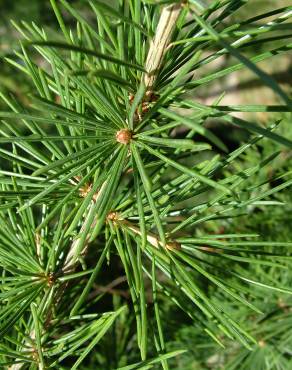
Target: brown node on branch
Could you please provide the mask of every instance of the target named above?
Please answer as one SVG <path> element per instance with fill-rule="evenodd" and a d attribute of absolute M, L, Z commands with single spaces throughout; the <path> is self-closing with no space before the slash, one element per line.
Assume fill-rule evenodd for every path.
<path fill-rule="evenodd" d="M 129 100 L 130 104 L 132 104 L 134 100 L 135 95 L 131 93 L 129 95 Z"/>
<path fill-rule="evenodd" d="M 131 140 L 133 135 L 131 131 L 128 129 L 120 129 L 116 134 L 116 141 L 124 145 L 128 145 L 129 144 Z"/>
<path fill-rule="evenodd" d="M 120 221 L 120 216 L 118 212 L 114 211 L 112 211 L 107 215 L 106 220 L 108 222 L 110 221 L 114 223 L 118 221 L 119 219 Z"/>
<path fill-rule="evenodd" d="M 89 193 L 92 189 L 92 185 L 94 184 L 87 182 L 89 183 L 86 183 L 82 186 L 79 189 L 79 195 L 81 198 L 85 198 Z M 73 181 L 71 181 L 72 184 L 76 186 L 81 180 L 83 178 L 80 176 L 75 176 Z M 97 199 L 99 192 L 97 191 L 94 195 L 93 193 L 92 200 L 95 202 Z"/>
<path fill-rule="evenodd" d="M 80 197 L 81 197 L 85 198 L 91 190 L 92 189 L 92 185 L 91 183 L 87 183 L 85 184 L 81 187 L 79 189 L 79 193 Z"/>
<path fill-rule="evenodd" d="M 258 341 L 259 348 L 260 346 L 262 348 L 266 346 L 266 342 L 262 339 Z"/>
<path fill-rule="evenodd" d="M 180 250 L 181 248 L 181 244 L 179 242 L 175 241 L 170 241 L 172 242 L 167 242 L 166 244 L 166 248 L 169 250 Z"/>
<path fill-rule="evenodd" d="M 47 275 L 47 283 L 49 287 L 52 287 L 54 284 L 56 280 L 55 274 L 51 272 Z"/>
<path fill-rule="evenodd" d="M 158 98 L 152 91 L 150 92 L 151 91 L 147 92 L 146 93 L 144 101 L 143 100 L 141 104 L 141 108 L 140 111 L 138 106 L 135 111 L 136 119 L 138 119 L 140 122 L 142 118 L 142 115 L 148 112 L 150 108 L 151 103 L 156 102 Z M 129 96 L 129 100 L 130 104 L 132 104 L 135 97 L 133 94 L 130 94 Z"/>

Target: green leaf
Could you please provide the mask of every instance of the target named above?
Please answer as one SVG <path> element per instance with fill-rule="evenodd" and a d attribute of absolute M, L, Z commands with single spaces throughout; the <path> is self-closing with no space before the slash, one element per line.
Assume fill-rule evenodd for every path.
<path fill-rule="evenodd" d="M 11 305 L 9 308 L 14 310 L 11 313 L 10 317 L 7 318 L 6 321 L 2 322 L 0 326 L 0 335 L 2 336 L 13 327 L 13 326 L 24 314 L 33 301 L 35 300 L 42 290 L 44 286 L 40 286 L 37 288 L 33 288 L 31 292 L 30 293 L 26 295 L 26 299 L 23 300 L 23 302 L 19 302 L 19 304 Z M 1 318 L 3 314 L 2 315 L 3 309 L 1 313 Z"/>
<path fill-rule="evenodd" d="M 153 149 L 147 145 L 143 143 L 137 142 L 137 145 L 146 150 L 150 153 L 161 159 L 167 164 L 190 176 L 191 177 L 196 179 L 202 182 L 203 183 L 208 185 L 215 189 L 221 190 L 225 193 L 232 194 L 232 192 L 229 188 L 224 185 L 209 178 L 201 174 L 195 170 L 182 165 L 175 161 L 165 156 L 156 150 Z"/>
<path fill-rule="evenodd" d="M 133 92 L 134 90 L 133 86 L 131 82 L 124 79 L 118 75 L 111 71 L 103 69 L 82 70 L 76 70 L 72 69 L 74 70 L 69 70 L 68 74 L 71 75 L 78 76 L 87 75 L 90 79 L 93 77 L 97 77 L 101 79 L 101 81 L 104 80 L 108 80 L 124 88 L 128 91 Z"/>
<path fill-rule="evenodd" d="M 160 355 L 153 359 L 151 359 L 137 363 L 131 365 L 123 366 L 125 367 L 120 367 L 116 370 L 135 370 L 149 368 L 149 365 L 151 369 L 156 363 L 157 363 L 168 359 L 174 357 L 178 356 L 186 352 L 186 350 L 176 350 L 178 351 L 169 352 L 165 354 Z"/>
<path fill-rule="evenodd" d="M 112 56 L 103 54 L 96 51 L 75 45 L 71 44 L 68 44 L 56 41 L 34 41 L 28 44 L 35 46 L 41 46 L 54 48 L 71 51 L 78 52 L 84 55 L 88 55 L 93 56 L 99 59 L 105 60 L 118 65 L 128 67 L 136 70 L 143 71 L 145 71 L 143 67 L 137 64 L 135 64 L 122 60 L 119 59 Z"/>
<path fill-rule="evenodd" d="M 172 111 L 166 110 L 165 108 L 161 108 L 160 107 L 159 112 L 165 116 L 170 118 L 178 122 L 183 125 L 185 125 L 201 135 L 205 137 L 221 149 L 226 152 L 228 151 L 226 145 L 209 130 L 203 126 L 195 122 L 198 120 L 206 116 L 210 115 L 211 111 L 210 108 L 206 108 L 194 117 L 190 118 L 178 115 L 178 114 Z"/>
<path fill-rule="evenodd" d="M 181 139 L 169 138 L 171 139 L 165 138 L 160 138 L 152 136 L 148 136 L 143 134 L 139 134 L 135 136 L 137 137 L 143 141 L 148 142 L 157 146 L 164 146 L 183 150 L 186 149 L 190 149 L 193 151 L 211 150 L 211 146 L 208 144 L 196 144 L 196 142 L 190 139 Z"/>
<path fill-rule="evenodd" d="M 156 225 L 159 233 L 160 238 L 164 246 L 166 242 L 165 239 L 165 235 L 160 218 L 159 213 L 155 204 L 155 202 L 151 194 L 151 189 L 152 185 L 148 175 L 146 172 L 145 167 L 143 163 L 140 155 L 136 147 L 137 142 L 136 141 L 135 145 L 131 144 L 131 151 L 140 175 L 142 180 L 142 181 L 145 191 L 154 219 Z"/>
<path fill-rule="evenodd" d="M 73 363 L 72 370 L 73 370 L 77 369 L 80 364 L 94 347 L 104 336 L 105 334 L 110 328 L 113 324 L 117 317 L 125 310 L 125 306 L 124 306 L 109 316 L 105 322 L 104 322 L 99 331 L 93 340 L 88 344 L 86 348 L 82 353 L 74 364 Z"/>

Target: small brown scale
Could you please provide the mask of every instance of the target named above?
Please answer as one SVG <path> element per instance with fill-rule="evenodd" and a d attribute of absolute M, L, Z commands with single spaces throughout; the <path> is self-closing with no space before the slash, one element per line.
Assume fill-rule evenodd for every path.
<path fill-rule="evenodd" d="M 133 134 L 129 129 L 122 129 L 118 131 L 117 130 L 116 137 L 116 141 L 120 143 L 125 145 L 129 144 L 132 138 Z"/>

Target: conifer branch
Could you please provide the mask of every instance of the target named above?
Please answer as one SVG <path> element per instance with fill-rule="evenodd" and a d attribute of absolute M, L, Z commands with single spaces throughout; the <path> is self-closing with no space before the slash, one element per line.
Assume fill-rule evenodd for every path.
<path fill-rule="evenodd" d="M 3 338 L 0 363 L 9 369 L 71 367 L 77 369 L 86 356 L 94 368 L 108 366 L 112 368 L 159 366 L 168 369 L 167 359 L 182 352 L 167 353 L 169 338 L 164 337 L 166 320 L 161 320 L 160 315 L 178 309 L 195 322 L 196 344 L 210 345 L 211 338 L 226 348 L 230 342 L 238 344 L 238 358 L 242 358 L 242 348 L 253 349 L 258 342 L 260 349 L 268 347 L 274 326 L 269 327 L 276 306 L 265 307 L 283 297 L 276 294 L 291 294 L 283 267 L 290 267 L 288 259 L 290 240 L 286 240 L 276 218 L 278 206 L 285 207 L 285 189 L 292 185 L 288 169 L 289 156 L 279 146 L 291 149 L 292 143 L 284 118 L 280 126 L 271 113 L 291 113 L 290 99 L 274 78 L 255 65 L 276 55 L 280 57 L 292 49 L 292 43 L 268 49 L 265 44 L 286 40 L 292 9 L 285 7 L 262 13 L 240 22 L 229 17 L 247 2 L 190 0 L 159 1 L 121 0 L 112 5 L 99 1 L 82 1 L 82 12 L 68 1 L 50 0 L 65 40 L 50 39 L 55 34 L 36 25 L 25 22 L 15 26 L 28 41 L 9 63 L 30 77 L 34 99 L 32 107 L 24 107 L 0 93 L 7 108 L 0 112 L 1 125 L 0 174 L 0 257 L 1 285 L 0 334 Z M 214 90 L 205 86 L 244 68 L 255 74 L 261 83 L 283 99 L 286 105 L 249 104 L 221 105 L 222 95 L 207 105 L 199 102 L 193 88 L 199 87 L 207 95 Z M 238 227 L 238 218 L 252 217 L 258 222 L 269 208 L 274 208 L 269 217 L 272 232 L 264 242 L 243 223 Z M 115 355 L 108 361 L 108 349 L 98 343 L 109 330 L 116 335 Z M 109 307 L 107 293 L 121 295 L 111 303 L 112 312 L 92 313 L 96 303 Z M 276 317 L 276 358 L 286 357 L 286 345 L 282 349 Z M 97 262 L 88 252 L 95 239 L 98 245 L 104 245 Z M 250 311 L 267 313 L 268 318 L 259 328 Z M 127 292 L 121 294 L 113 288 L 114 284 L 127 279 Z M 288 311 L 288 302 L 277 302 L 280 320 Z M 63 20 L 63 10 L 76 21 L 76 30 Z M 270 115 L 266 125 L 257 122 L 255 113 Z M 32 47 L 47 61 L 43 63 L 30 55 Z M 212 61 L 232 55 L 222 68 Z M 110 326 L 122 310 L 124 316 L 114 328 Z M 217 130 L 205 123 L 213 120 L 224 129 Z M 165 310 L 158 294 L 167 298 L 169 309 Z M 111 273 L 103 275 L 106 259 Z M 133 356 L 126 357 L 126 348 L 134 349 Z M 141 363 L 125 363 L 139 357 Z M 78 266 L 86 256 L 86 266 Z M 241 118 L 236 117 L 232 112 L 241 112 Z M 252 228 L 262 231 L 262 224 Z M 246 360 L 257 358 L 244 354 Z M 259 288 L 253 298 L 253 288 Z M 282 325 L 287 337 L 287 325 Z M 204 367 L 206 358 L 200 362 Z"/>
<path fill-rule="evenodd" d="M 61 275 L 69 274 L 74 272 L 77 267 L 78 263 L 78 259 L 80 256 L 84 257 L 87 253 L 89 245 L 89 241 L 91 236 L 90 231 L 87 235 L 82 251 L 78 253 L 79 247 L 79 242 L 80 242 L 82 233 L 85 231 L 88 220 L 92 210 L 99 197 L 102 193 L 102 189 L 106 186 L 106 182 L 104 182 L 99 191 L 93 195 L 91 203 L 88 208 L 87 215 L 84 220 L 80 228 L 79 235 L 81 235 L 72 242 L 64 262 L 63 266 L 61 270 Z M 49 306 L 47 309 L 45 324 L 46 328 L 49 325 L 52 317 L 53 311 L 59 304 L 61 300 L 68 285 L 68 281 L 64 281 L 59 287 L 56 291 L 54 296 L 53 305 Z M 13 365 L 8 369 L 12 370 L 20 370 L 23 364 L 24 363 L 18 363 Z M 35 330 L 33 329 L 28 336 L 33 343 L 35 340 Z M 97 221 L 97 217 L 95 217 L 92 223 L 90 228 L 93 229 Z M 30 343 L 27 339 L 22 346 L 26 347 L 30 347 Z M 83 195 L 84 196 L 88 195 L 86 191 Z M 34 348 L 32 348 L 32 353 L 34 353 Z M 39 369 L 42 370 L 41 366 Z M 39 242 L 37 244 L 39 247 Z M 79 192 L 82 193 L 82 190 Z M 89 192 L 90 186 L 88 190 Z"/>

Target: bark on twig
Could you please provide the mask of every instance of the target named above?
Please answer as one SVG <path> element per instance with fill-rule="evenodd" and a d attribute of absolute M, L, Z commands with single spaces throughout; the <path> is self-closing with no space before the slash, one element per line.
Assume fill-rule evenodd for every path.
<path fill-rule="evenodd" d="M 75 270 L 77 262 L 78 262 L 78 257 L 86 255 L 89 243 L 90 236 L 90 232 L 89 232 L 86 238 L 86 240 L 83 249 L 78 256 L 79 243 L 81 238 L 82 237 L 79 237 L 73 241 L 69 250 L 62 268 L 62 272 L 65 273 L 71 272 Z M 104 182 L 99 191 L 95 194 L 94 194 L 92 198 L 93 200 L 87 214 L 87 216 L 84 221 L 80 229 L 79 235 L 83 235 L 82 234 L 85 230 L 87 225 L 88 219 L 90 216 L 95 204 L 98 200 L 98 199 L 103 192 L 104 187 L 106 186 L 106 182 Z M 91 230 L 95 226 L 97 222 L 97 218 L 95 217 L 91 225 Z"/>
<path fill-rule="evenodd" d="M 174 240 L 175 241 L 169 241 L 164 245 L 157 235 L 148 231 L 146 236 L 147 242 L 156 248 L 165 248 L 171 251 L 172 250 L 180 250 L 182 245 L 178 242 Z M 142 233 L 139 227 L 132 223 L 126 219 L 122 219 L 117 212 L 113 212 L 109 215 L 108 219 L 118 226 L 124 226 L 129 230 L 130 230 L 141 237 L 142 237 Z"/>
<path fill-rule="evenodd" d="M 143 81 L 145 85 L 146 89 L 146 94 L 145 98 L 149 100 L 153 92 L 153 88 L 166 51 L 168 46 L 177 21 L 179 15 L 182 8 L 182 2 L 167 6 L 163 8 L 161 14 L 155 35 L 151 42 L 146 61 L 145 67 L 146 73 L 144 74 Z"/>

